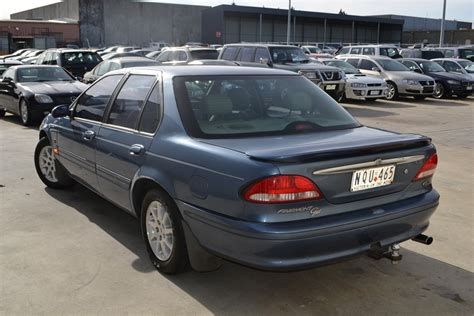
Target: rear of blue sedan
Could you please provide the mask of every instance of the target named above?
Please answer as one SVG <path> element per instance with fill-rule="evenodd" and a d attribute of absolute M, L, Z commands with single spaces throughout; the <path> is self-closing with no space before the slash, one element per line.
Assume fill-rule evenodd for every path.
<path fill-rule="evenodd" d="M 436 149 L 429 138 L 419 135 L 397 133 L 363 126 L 329 96 L 305 77 L 291 72 L 259 68 L 216 66 L 171 67 L 121 70 L 108 74 L 93 85 L 69 108 L 56 109 L 43 122 L 36 154 L 38 174 L 48 186 L 59 188 L 71 183 L 69 176 L 84 184 L 140 219 L 143 236 L 152 262 L 163 273 L 181 272 L 189 259 L 193 268 L 202 271 L 214 269 L 222 258 L 260 269 L 275 270 L 298 270 L 329 263 L 366 253 L 376 258 L 386 257 L 395 262 L 401 259 L 398 243 L 411 239 L 429 244 L 431 239 L 423 234 L 440 198 L 431 181 L 437 165 Z M 79 110 L 95 109 L 100 100 L 103 117 L 81 118 Z M 68 137 L 71 130 L 94 124 L 94 131 L 85 131 L 81 137 Z M 85 152 L 73 148 L 88 148 L 86 159 L 75 159 Z M 129 115 L 129 103 L 134 115 Z M 87 168 L 80 164 L 87 160 Z"/>

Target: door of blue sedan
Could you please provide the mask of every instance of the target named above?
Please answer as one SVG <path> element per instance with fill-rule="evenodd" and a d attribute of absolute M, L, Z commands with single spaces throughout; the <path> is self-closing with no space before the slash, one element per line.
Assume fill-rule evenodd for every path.
<path fill-rule="evenodd" d="M 96 160 L 96 137 L 99 132 L 107 106 L 118 84 L 123 77 L 122 75 L 115 75 L 106 77 L 99 81 L 80 96 L 75 105 L 72 112 L 71 118 L 61 118 L 56 127 L 58 130 L 56 142 L 59 148 L 59 160 L 64 167 L 74 176 L 96 191 L 99 189 L 95 168 Z"/>
<path fill-rule="evenodd" d="M 159 109 L 161 102 L 160 86 L 156 76 L 150 75 L 130 75 L 120 89 L 112 103 L 107 115 L 96 139 L 96 166 L 99 188 L 100 192 L 114 202 L 125 209 L 131 209 L 129 192 L 132 180 L 139 167 L 144 164 L 145 154 L 153 139 L 153 134 L 158 124 L 161 111 Z"/>

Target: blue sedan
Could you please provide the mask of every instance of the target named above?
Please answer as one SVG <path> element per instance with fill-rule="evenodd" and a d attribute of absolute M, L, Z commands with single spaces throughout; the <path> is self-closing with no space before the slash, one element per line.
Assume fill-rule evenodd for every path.
<path fill-rule="evenodd" d="M 411 239 L 428 244 L 433 240 L 424 234 L 440 197 L 431 184 L 437 164 L 436 149 L 429 138 L 419 135 L 397 133 L 363 126 L 329 96 L 303 76 L 288 71 L 248 67 L 214 66 L 126 68 L 108 73 L 92 85 L 70 105 L 57 106 L 42 122 L 35 154 L 36 169 L 41 180 L 49 187 L 60 189 L 80 183 L 139 219 L 146 248 L 154 265 L 163 273 L 180 273 L 189 262 L 196 271 L 217 269 L 223 259 L 266 270 L 298 270 L 326 264 L 366 253 L 376 258 L 386 257 L 395 262 L 401 258 L 398 243 Z"/>

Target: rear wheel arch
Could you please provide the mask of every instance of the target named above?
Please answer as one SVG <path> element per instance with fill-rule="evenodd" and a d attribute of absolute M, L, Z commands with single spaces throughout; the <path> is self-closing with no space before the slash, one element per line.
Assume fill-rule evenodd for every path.
<path fill-rule="evenodd" d="M 132 187 L 131 193 L 131 197 L 133 209 L 137 218 L 140 218 L 143 200 L 145 196 L 149 191 L 153 189 L 157 189 L 163 193 L 174 203 L 174 199 L 171 196 L 163 186 L 153 179 L 149 178 L 140 178 L 135 181 Z"/>
<path fill-rule="evenodd" d="M 42 138 L 46 138 L 50 139 L 49 138 L 47 134 L 44 130 L 41 130 L 39 134 L 39 139 L 41 140 Z"/>

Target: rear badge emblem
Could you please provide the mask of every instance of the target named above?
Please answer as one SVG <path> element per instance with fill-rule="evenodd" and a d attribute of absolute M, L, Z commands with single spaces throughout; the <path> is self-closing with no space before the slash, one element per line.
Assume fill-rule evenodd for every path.
<path fill-rule="evenodd" d="M 288 214 L 304 212 L 309 212 L 311 216 L 316 216 L 320 214 L 321 213 L 321 209 L 317 207 L 313 206 L 306 206 L 308 207 L 303 207 L 286 209 L 282 209 L 278 210 L 277 214 Z"/>

